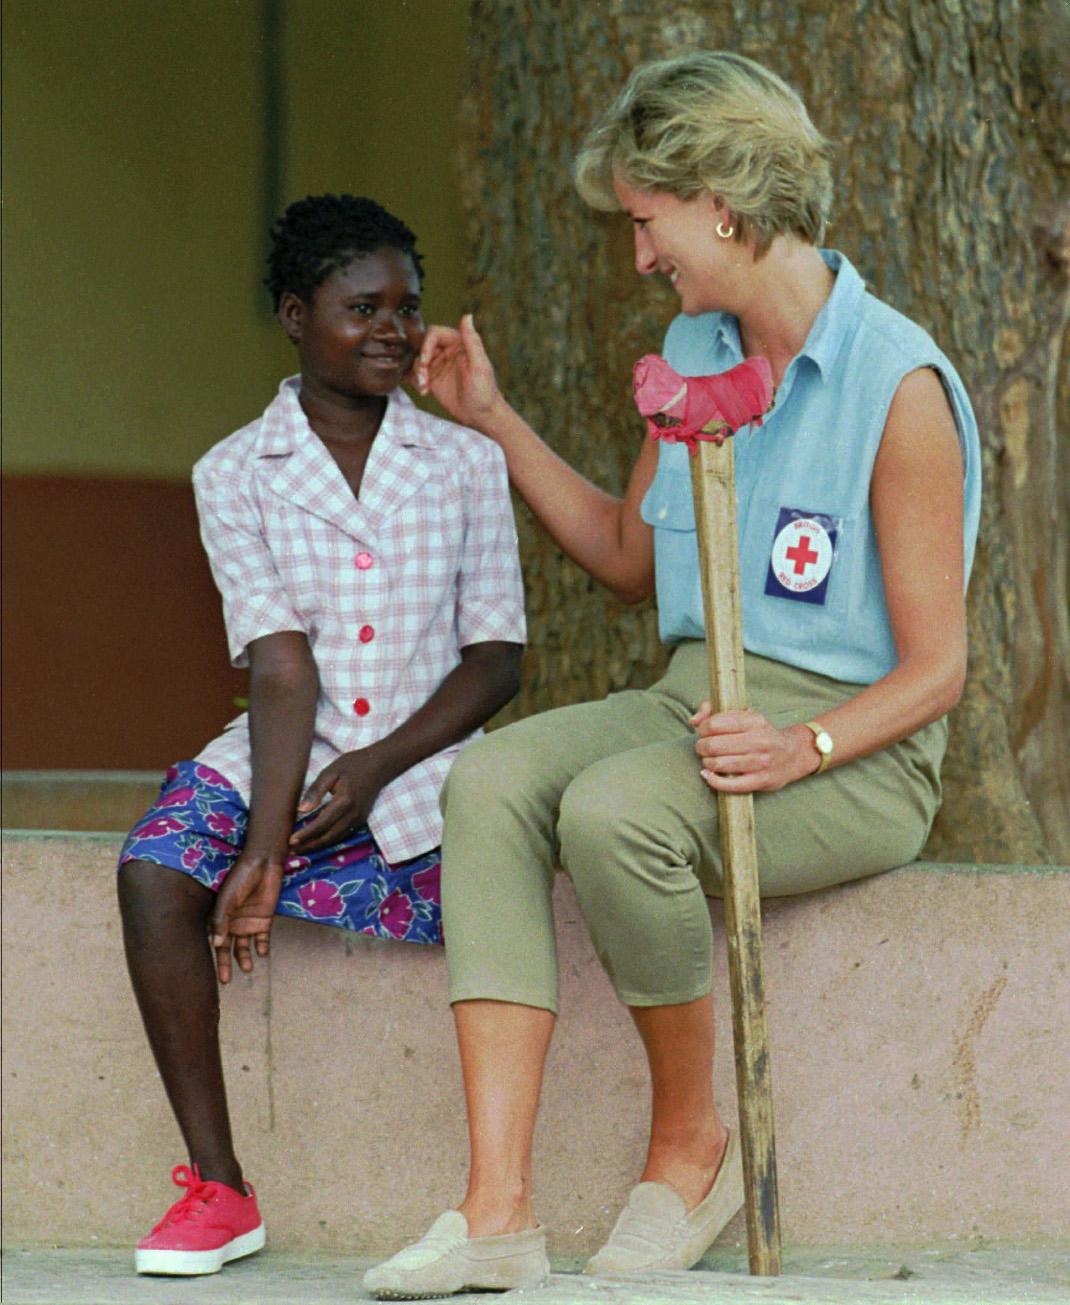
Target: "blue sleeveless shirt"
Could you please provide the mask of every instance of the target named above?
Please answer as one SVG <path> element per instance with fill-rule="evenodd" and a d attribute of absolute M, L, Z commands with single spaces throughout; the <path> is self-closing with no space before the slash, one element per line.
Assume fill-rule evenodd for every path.
<path fill-rule="evenodd" d="M 897 663 L 869 500 L 871 474 L 892 399 L 904 375 L 920 367 L 933 367 L 942 380 L 956 422 L 964 465 L 964 562 L 969 578 L 980 514 L 980 447 L 971 405 L 955 369 L 922 329 L 868 293 L 857 271 L 841 253 L 821 251 L 836 276 L 833 291 L 815 321 L 800 353 L 790 362 L 765 425 L 741 430 L 734 438 L 744 645 L 747 651 L 849 683 L 868 684 L 889 673 Z M 705 636 L 688 452 L 684 445 L 660 443 L 657 473 L 641 505 L 641 516 L 655 531 L 656 588 L 661 639 L 669 644 Z M 743 360 L 737 319 L 727 313 L 678 316 L 668 330 L 662 355 L 683 376 L 725 371 Z"/>

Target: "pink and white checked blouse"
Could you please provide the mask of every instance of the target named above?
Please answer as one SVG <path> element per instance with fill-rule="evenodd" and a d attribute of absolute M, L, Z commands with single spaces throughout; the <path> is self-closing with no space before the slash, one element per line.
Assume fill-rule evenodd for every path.
<path fill-rule="evenodd" d="M 216 445 L 194 466 L 193 479 L 203 540 L 222 599 L 232 663 L 245 666 L 249 641 L 284 630 L 306 633 L 319 671 L 320 689 L 307 781 L 343 752 L 366 747 L 397 727 L 424 704 L 459 659 L 464 645 L 496 640 L 524 643 L 526 632 L 517 540 L 503 455 L 497 446 L 475 432 L 424 413 L 400 390 L 393 392 L 367 461 L 358 499 L 308 423 L 298 400 L 299 378 L 285 380 L 263 416 Z M 383 789 L 370 814 L 370 828 L 388 862 L 406 861 L 441 842 L 440 788 L 462 742 L 419 763 Z M 197 758 L 220 772 L 250 801 L 251 759 L 247 714 L 241 714 Z"/>

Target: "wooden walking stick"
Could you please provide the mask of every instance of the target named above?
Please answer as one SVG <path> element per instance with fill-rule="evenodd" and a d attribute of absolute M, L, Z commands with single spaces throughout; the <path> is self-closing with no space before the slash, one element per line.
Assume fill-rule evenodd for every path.
<path fill-rule="evenodd" d="M 729 436 L 746 423 L 759 422 L 772 403 L 771 373 L 766 359 L 754 358 L 720 376 L 681 379 L 660 357 L 649 355 L 636 365 L 634 380 L 636 400 L 654 436 L 688 444 L 701 573 L 712 705 L 717 713 L 747 707 L 743 656 L 733 447 Z M 717 794 L 724 883 L 724 897 L 750 1272 L 756 1275 L 780 1274 L 781 1256 L 769 1047 L 765 1015 L 758 875 L 752 794 Z"/>

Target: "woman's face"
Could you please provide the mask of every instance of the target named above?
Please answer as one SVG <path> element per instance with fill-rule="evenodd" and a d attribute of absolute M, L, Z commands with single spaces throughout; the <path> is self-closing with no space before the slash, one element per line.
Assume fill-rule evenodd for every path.
<path fill-rule="evenodd" d="M 398 386 L 410 369 L 422 345 L 425 329 L 420 309 L 420 283 L 411 256 L 399 250 L 385 246 L 331 273 L 316 289 L 309 305 L 293 294 L 284 296 L 279 311 L 284 327 L 297 345 L 303 378 L 318 388 L 346 397 L 383 396 Z"/>
<path fill-rule="evenodd" d="M 740 243 L 717 236 L 715 227 L 727 217 L 724 209 L 710 193 L 686 201 L 666 192 L 636 190 L 618 177 L 613 183 L 619 202 L 633 222 L 636 267 L 641 276 L 659 272 L 667 277 L 680 297 L 681 311 L 689 315 L 733 308 L 735 285 L 750 260 Z"/>

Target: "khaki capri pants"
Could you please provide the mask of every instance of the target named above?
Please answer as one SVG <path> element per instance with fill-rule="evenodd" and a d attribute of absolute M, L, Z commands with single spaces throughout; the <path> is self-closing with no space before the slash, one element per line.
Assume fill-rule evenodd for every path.
<path fill-rule="evenodd" d="M 713 938 L 706 896 L 722 895 L 717 796 L 702 779 L 689 718 L 709 692 L 705 643 L 693 641 L 678 645 L 665 676 L 648 690 L 628 690 L 599 701 L 552 710 L 495 731 L 465 748 L 452 767 L 443 794 L 443 919 L 447 950 L 450 1002 L 487 998 L 557 1011 L 557 966 L 552 899 L 553 877 L 559 864 L 571 878 L 595 948 L 621 1001 L 632 1007 L 688 1003 L 710 991 Z M 938 721 L 888 749 L 769 793 L 754 794 L 761 895 L 796 895 L 877 873 L 913 860 L 924 844 L 940 800 L 939 768 L 946 744 L 946 721 Z M 806 721 L 855 695 L 860 688 L 748 654 L 746 672 L 749 701 L 779 727 Z"/>

